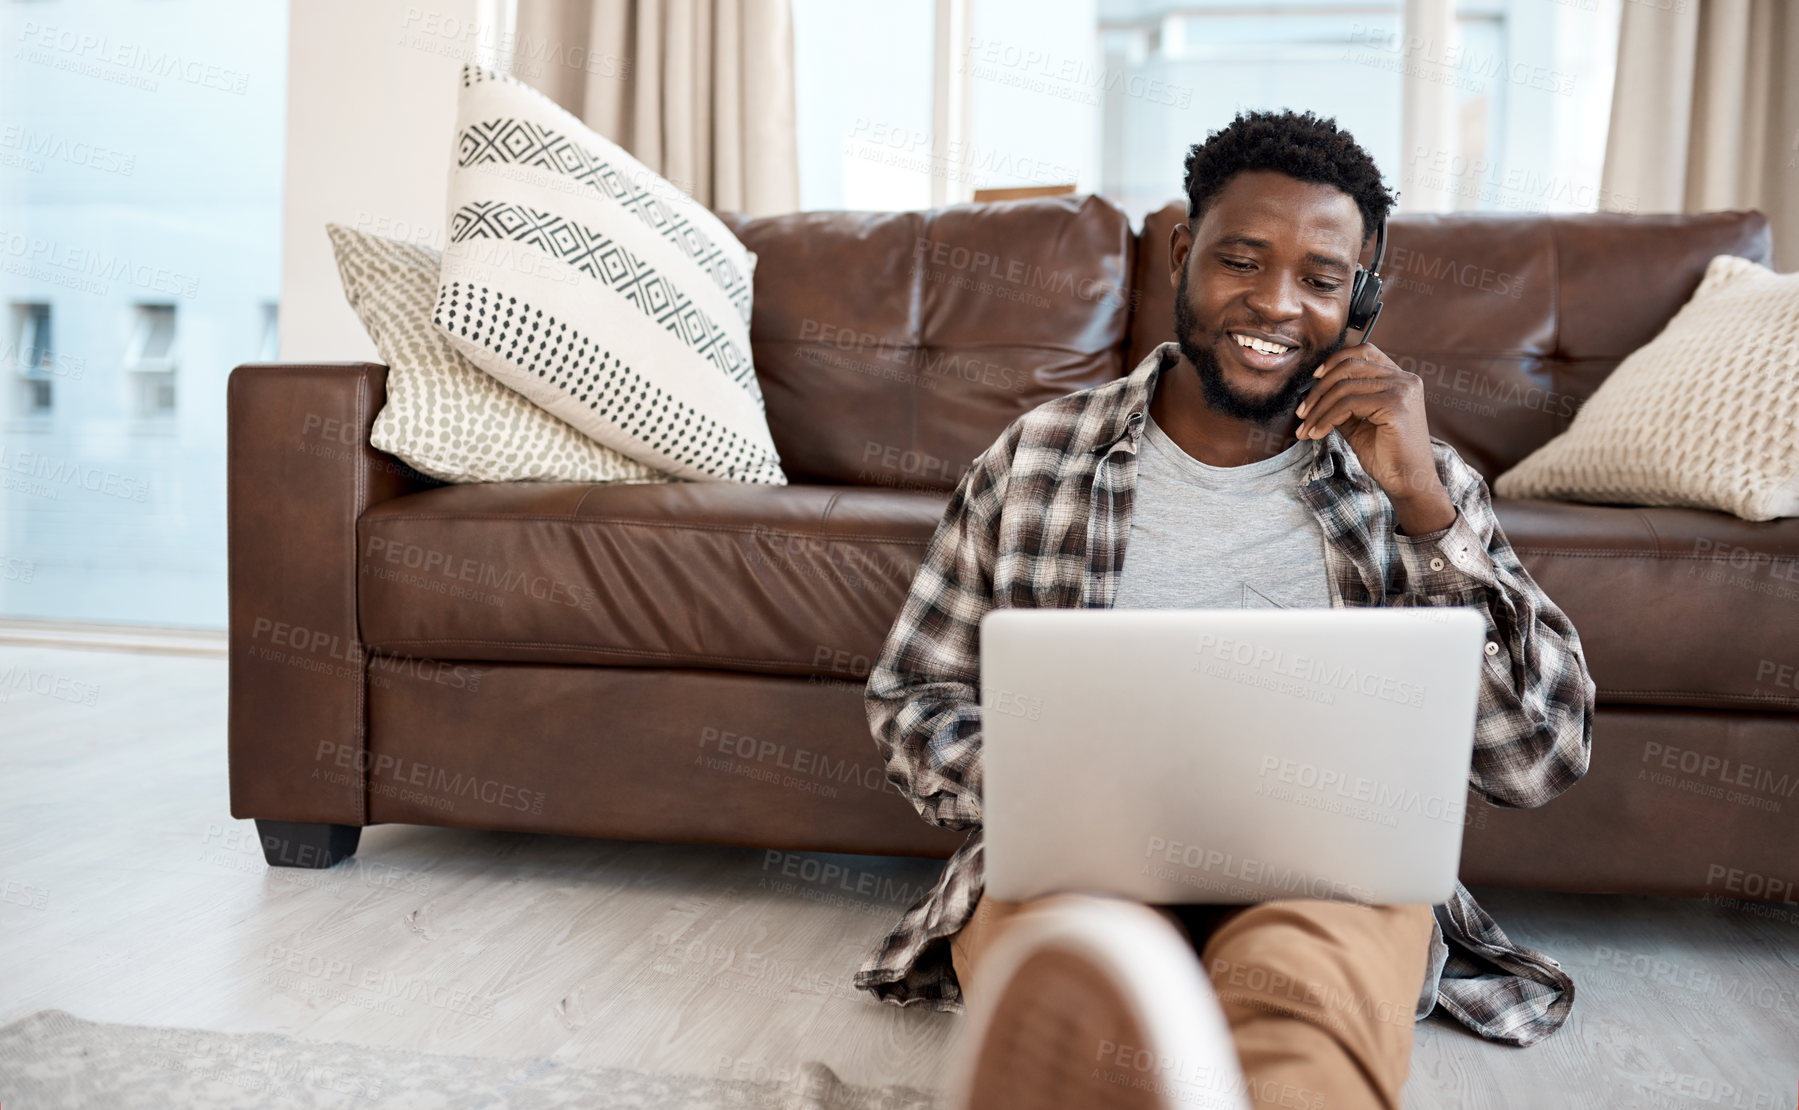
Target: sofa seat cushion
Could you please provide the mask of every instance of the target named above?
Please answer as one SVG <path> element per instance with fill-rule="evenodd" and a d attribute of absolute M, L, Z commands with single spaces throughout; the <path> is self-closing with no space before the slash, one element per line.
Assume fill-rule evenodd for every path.
<path fill-rule="evenodd" d="M 1542 500 L 1498 498 L 1493 502 L 1502 527 L 1528 572 L 1575 623 L 1601 703 L 1757 710 L 1799 710 L 1799 518 L 1757 523 L 1710 510 L 1592 505 Z"/>
<path fill-rule="evenodd" d="M 862 682 L 890 627 L 948 498 L 943 493 L 846 487 L 680 483 L 648 486 L 512 483 L 442 487 L 402 497 L 370 508 L 359 523 L 359 608 L 363 641 L 380 652 L 434 659 L 708 668 Z M 1501 524 L 1529 573 L 1575 623 L 1603 703 L 1799 711 L 1799 518 L 1758 524 L 1707 510 L 1603 506 L 1499 497 L 1494 503 Z"/>
<path fill-rule="evenodd" d="M 364 643 L 380 652 L 432 659 L 708 668 L 864 682 L 947 503 L 947 494 L 898 490 L 712 483 L 649 485 L 511 483 L 449 486 L 403 497 L 372 507 L 359 521 L 359 615 Z"/>

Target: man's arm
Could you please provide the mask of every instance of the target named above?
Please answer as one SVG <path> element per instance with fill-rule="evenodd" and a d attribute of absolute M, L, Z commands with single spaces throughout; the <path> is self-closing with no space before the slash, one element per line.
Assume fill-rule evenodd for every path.
<path fill-rule="evenodd" d="M 929 823 L 955 830 L 979 824 L 981 813 L 981 716 L 979 687 L 979 623 L 990 607 L 1000 508 L 1016 425 L 976 460 L 956 489 L 913 581 L 910 593 L 869 675 L 864 703 L 872 732 L 894 782 Z"/>
<path fill-rule="evenodd" d="M 1500 528 L 1484 481 L 1447 443 L 1431 439 L 1435 467 L 1457 510 L 1453 523 L 1438 532 L 1414 536 L 1396 532 L 1400 604 L 1469 606 L 1485 612 L 1490 647 L 1484 651 L 1472 773 L 1473 786 L 1497 805 L 1532 808 L 1552 800 L 1586 773 L 1590 754 L 1595 691 L 1574 625 L 1529 576 Z"/>

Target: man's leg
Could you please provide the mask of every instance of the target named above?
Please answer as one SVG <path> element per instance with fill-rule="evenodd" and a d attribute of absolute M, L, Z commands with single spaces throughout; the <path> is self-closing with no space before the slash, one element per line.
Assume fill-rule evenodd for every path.
<path fill-rule="evenodd" d="M 952 942 L 950 952 L 970 1008 L 950 1071 L 951 1110 L 1248 1110 L 1237 1054 L 1226 1020 L 1185 930 L 1165 911 L 1122 898 L 1063 895 L 1015 905 L 989 901 Z"/>
<path fill-rule="evenodd" d="M 1227 1018 L 1253 1103 L 1341 1110 L 1400 1107 L 1414 1037 L 1413 1016 L 1425 974 L 1433 916 L 1428 905 L 1375 906 L 1320 900 L 1281 900 L 1230 911 L 1204 941 L 1200 956 Z"/>
<path fill-rule="evenodd" d="M 1025 902 L 1009 902 L 996 900 L 983 893 L 972 918 L 961 930 L 950 938 L 952 961 L 966 1004 L 973 998 L 971 991 L 979 991 L 975 978 L 980 961 L 996 940 L 1013 926 L 1018 915 L 1044 904 L 1048 899 Z M 1187 937 L 1187 930 L 1178 917 L 1159 906 L 1153 908 Z M 1062 895 L 1062 899 L 1090 897 L 1083 895 Z"/>

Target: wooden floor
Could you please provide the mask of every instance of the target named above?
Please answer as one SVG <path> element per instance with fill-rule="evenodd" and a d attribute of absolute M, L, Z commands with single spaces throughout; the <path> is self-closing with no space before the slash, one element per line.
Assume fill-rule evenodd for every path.
<path fill-rule="evenodd" d="M 0 645 L 0 1024 L 49 1006 L 93 1020 L 253 1031 L 445 1052 L 745 1078 L 783 1078 L 804 1061 L 822 1061 L 848 1082 L 935 1088 L 959 1018 L 878 1005 L 847 986 L 851 970 L 904 909 L 896 897 L 845 895 L 843 887 L 905 892 L 934 878 L 937 863 L 864 857 L 775 856 L 762 852 L 381 825 L 365 831 L 355 860 L 326 873 L 266 869 L 249 823 L 227 816 L 224 663 L 217 659 Z M 1677 1107 L 1784 1110 L 1799 1102 L 1799 921 L 1695 902 L 1488 891 L 1482 900 L 1512 935 L 1559 958 L 1581 986 L 1571 1025 L 1528 1051 L 1486 1045 L 1438 1017 L 1419 1028 L 1406 1107 Z M 816 882 L 824 864 L 846 868 L 847 881 Z"/>

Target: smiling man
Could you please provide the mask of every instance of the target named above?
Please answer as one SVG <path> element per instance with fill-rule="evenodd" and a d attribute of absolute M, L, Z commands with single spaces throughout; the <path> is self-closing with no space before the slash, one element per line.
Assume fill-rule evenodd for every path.
<path fill-rule="evenodd" d="M 1189 220 L 1171 235 L 1176 337 L 1121 380 L 1051 401 L 1018 419 L 978 458 L 955 492 L 866 687 L 867 716 L 892 778 L 929 823 L 972 833 L 930 893 L 911 909 L 857 976 L 857 985 L 891 1002 L 955 1009 L 968 997 L 991 1001 L 974 1091 L 1006 1091 L 1013 1105 L 1164 1105 L 1167 1092 L 1103 1050 L 1153 1039 L 1154 1030 L 1122 1028 L 1209 977 L 1214 997 L 1186 1000 L 1222 1012 L 1250 1101 L 1317 1107 L 1399 1106 L 1415 1020 L 1439 1005 L 1484 1038 L 1524 1046 L 1552 1033 L 1568 1016 L 1574 985 L 1554 960 L 1510 941 L 1461 886 L 1445 906 L 1374 906 L 1293 898 L 1242 907 L 1149 908 L 1078 895 L 1020 907 L 983 897 L 979 620 L 994 607 L 1468 606 L 1488 622 L 1470 785 L 1495 806 L 1540 806 L 1571 786 L 1588 767 L 1594 694 L 1575 628 L 1529 577 L 1496 522 L 1485 483 L 1447 444 L 1428 435 L 1422 383 L 1369 342 L 1344 345 L 1356 262 L 1393 205 L 1373 160 L 1334 121 L 1290 113 L 1249 113 L 1190 150 L 1185 164 Z M 1045 963 L 1015 950 L 1056 938 L 1093 959 Z M 1184 966 L 1168 966 L 1156 931 L 1182 937 Z M 1092 775 L 1106 775 L 1106 749 L 1095 742 Z M 1080 819 L 1081 793 L 1069 791 L 1068 819 Z"/>

